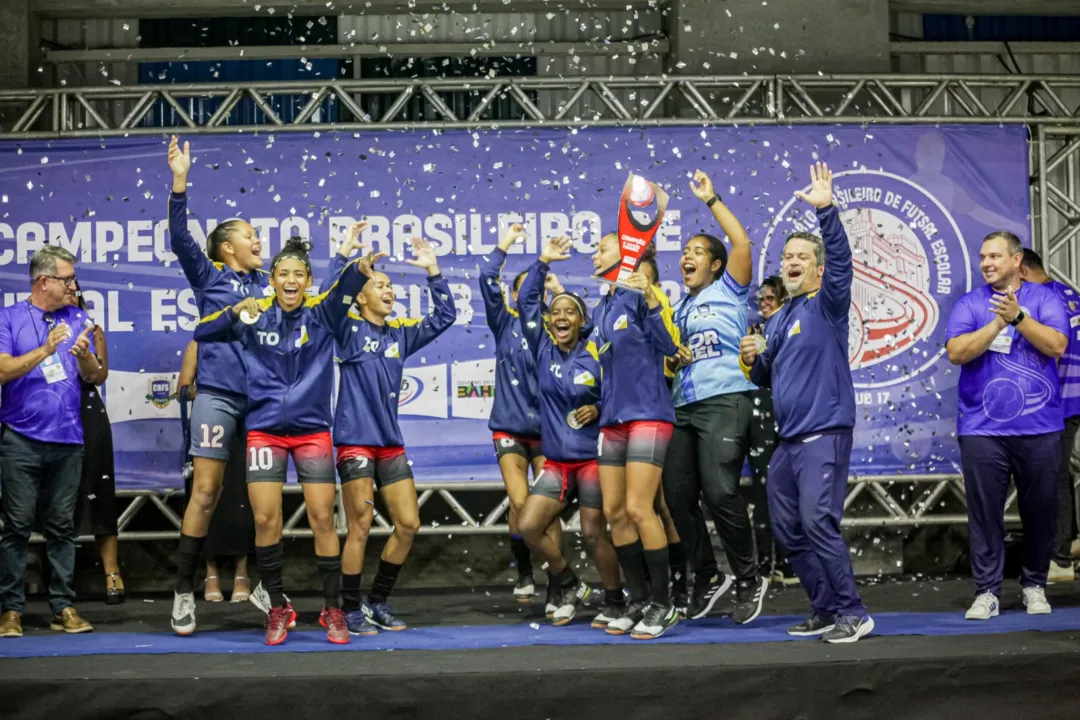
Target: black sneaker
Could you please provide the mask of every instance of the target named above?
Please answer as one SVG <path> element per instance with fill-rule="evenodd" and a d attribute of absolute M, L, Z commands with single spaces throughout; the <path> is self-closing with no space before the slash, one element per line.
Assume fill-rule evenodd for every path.
<path fill-rule="evenodd" d="M 868 615 L 863 616 L 843 616 L 837 619 L 835 626 L 823 635 L 824 642 L 836 644 L 854 643 L 874 630 L 874 620 Z"/>
<path fill-rule="evenodd" d="M 645 610 L 641 619 L 631 632 L 631 637 L 636 640 L 650 640 L 659 638 L 669 629 L 679 622 L 680 616 L 673 605 L 662 605 L 658 603 L 650 603 Z"/>
<path fill-rule="evenodd" d="M 619 617 L 609 623 L 605 629 L 608 634 L 618 635 L 622 635 L 630 633 L 642 619 L 648 603 L 644 601 L 632 602 L 625 607 Z"/>
<path fill-rule="evenodd" d="M 789 635 L 797 637 L 811 637 L 823 635 L 833 629 L 836 623 L 836 616 L 821 615 L 816 613 L 810 617 L 789 628 L 787 632 Z"/>
<path fill-rule="evenodd" d="M 741 580 L 737 582 L 736 597 L 736 606 L 732 616 L 735 623 L 740 624 L 746 624 L 757 618 L 761 612 L 763 603 L 768 586 L 768 579 L 759 577 L 752 580 Z"/>
<path fill-rule="evenodd" d="M 626 607 L 626 604 L 611 604 L 609 603 L 602 606 L 599 612 L 593 619 L 591 623 L 591 628 L 605 629 L 622 615 Z"/>
<path fill-rule="evenodd" d="M 731 578 L 721 572 L 707 579 L 700 579 L 695 578 L 695 582 L 691 599 L 688 610 L 688 614 L 691 619 L 699 619 L 709 614 L 720 597 L 730 589 L 732 583 Z"/>
<path fill-rule="evenodd" d="M 581 580 L 572 585 L 562 588 L 562 600 L 552 617 L 551 623 L 555 626 L 563 626 L 570 623 L 575 616 L 579 604 L 586 601 L 591 597 L 592 591 L 589 585 Z"/>

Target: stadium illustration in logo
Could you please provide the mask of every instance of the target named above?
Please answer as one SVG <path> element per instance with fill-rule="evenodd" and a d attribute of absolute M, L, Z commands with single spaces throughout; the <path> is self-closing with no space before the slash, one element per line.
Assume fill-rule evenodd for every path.
<path fill-rule="evenodd" d="M 854 272 L 849 320 L 848 356 L 856 389 L 882 388 L 906 382 L 933 366 L 944 353 L 946 318 L 954 302 L 971 289 L 970 258 L 957 224 L 938 200 L 916 184 L 892 173 L 862 169 L 835 173 L 834 195 L 852 247 Z M 768 230 L 759 259 L 758 279 L 779 270 L 784 238 L 794 230 L 820 233 L 814 209 L 793 198 L 782 207 Z"/>

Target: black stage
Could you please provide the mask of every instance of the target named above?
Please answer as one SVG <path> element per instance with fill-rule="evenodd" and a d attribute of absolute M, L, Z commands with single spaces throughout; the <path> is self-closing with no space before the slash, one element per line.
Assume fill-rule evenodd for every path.
<path fill-rule="evenodd" d="M 975 635 L 874 637 L 849 646 L 830 646 L 817 641 L 716 644 L 647 644 L 569 647 L 545 645 L 501 648 L 352 652 L 288 652 L 288 643 L 272 652 L 249 654 L 100 655 L 0 660 L 3 683 L 3 717 L 66 720 L 127 718 L 288 719 L 351 717 L 563 720 L 567 718 L 711 718 L 738 719 L 944 718 L 1074 720 L 1080 717 L 1080 632 L 1027 632 Z M 520 606 L 510 596 L 509 587 L 489 590 L 398 594 L 394 609 L 415 627 L 542 623 L 542 603 Z M 863 585 L 864 598 L 872 612 L 963 613 L 970 600 L 970 580 L 904 580 Z M 118 608 L 85 601 L 78 607 L 100 634 L 167 631 L 171 597 L 133 598 Z M 199 603 L 200 635 L 218 630 L 245 630 L 259 636 L 259 614 L 249 605 Z M 767 614 L 790 615 L 805 612 L 803 593 L 798 587 L 769 592 Z M 0 641 L 0 654 L 50 631 L 33 629 L 49 620 L 46 605 L 37 599 L 25 615 L 26 638 Z M 1051 587 L 1047 594 L 1055 609 L 1080 606 L 1080 583 Z M 298 600 L 299 630 L 313 628 L 320 600 Z M 1007 582 L 1002 610 L 1019 612 L 1019 586 Z"/>

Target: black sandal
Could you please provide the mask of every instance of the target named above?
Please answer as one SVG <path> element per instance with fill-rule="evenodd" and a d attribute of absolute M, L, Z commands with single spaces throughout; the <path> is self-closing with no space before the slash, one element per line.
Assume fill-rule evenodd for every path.
<path fill-rule="evenodd" d="M 120 578 L 119 573 L 107 573 L 105 578 L 113 580 L 113 587 L 109 589 L 107 581 L 106 594 L 106 599 L 105 601 L 107 605 L 115 605 L 122 604 L 125 600 L 125 591 L 123 587 L 116 587 L 116 583 Z"/>

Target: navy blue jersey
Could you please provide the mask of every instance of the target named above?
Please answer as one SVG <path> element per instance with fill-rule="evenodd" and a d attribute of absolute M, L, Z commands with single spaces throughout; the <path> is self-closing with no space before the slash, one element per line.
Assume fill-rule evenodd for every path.
<path fill-rule="evenodd" d="M 593 314 L 593 339 L 597 347 L 602 370 L 602 390 L 601 427 L 609 427 L 633 421 L 650 421 L 675 422 L 671 393 L 665 378 L 665 358 L 675 355 L 678 349 L 674 341 L 675 331 L 662 305 L 650 310 L 643 294 L 620 288 L 613 289 L 601 299 Z"/>
<path fill-rule="evenodd" d="M 354 298 L 362 289 L 367 279 L 352 262 L 327 292 L 306 300 L 299 308 L 286 312 L 271 297 L 258 301 L 263 311 L 253 325 L 245 325 L 229 307 L 203 318 L 195 331 L 195 340 L 201 344 L 231 341 L 243 348 L 242 358 L 247 377 L 248 406 L 246 424 L 248 430 L 258 430 L 277 435 L 301 435 L 329 429 L 331 422 L 331 396 L 333 388 L 333 360 L 334 338 L 345 320 Z"/>
<path fill-rule="evenodd" d="M 536 367 L 533 353 L 521 328 L 518 312 L 508 306 L 500 284 L 500 273 L 506 259 L 506 253 L 498 248 L 489 255 L 480 272 L 480 290 L 484 301 L 487 321 L 495 340 L 496 369 L 495 374 L 495 396 L 488 426 L 492 431 L 525 437 L 536 437 L 541 433 L 538 409 Z"/>
<path fill-rule="evenodd" d="M 567 419 L 572 412 L 586 405 L 599 405 L 601 398 L 601 369 L 595 344 L 589 340 L 585 327 L 576 346 L 568 352 L 561 350 L 547 331 L 544 322 L 542 302 L 545 279 L 549 271 L 548 265 L 537 261 L 529 271 L 519 291 L 519 306 L 521 313 L 521 327 L 536 358 L 538 378 L 542 452 L 545 458 L 559 462 L 578 462 L 597 458 L 599 426 L 596 422 L 578 429 L 572 428 Z"/>
<path fill-rule="evenodd" d="M 743 371 L 756 386 L 772 388 L 775 417 L 780 438 L 787 440 L 832 430 L 849 430 L 855 426 L 856 407 L 848 357 L 849 311 L 853 278 L 853 260 L 848 238 L 835 205 L 817 211 L 825 250 L 825 265 L 820 290 L 790 298 L 768 321 L 765 328 L 766 350 L 759 354 L 752 367 Z"/>
<path fill-rule="evenodd" d="M 269 276 L 265 271 L 257 270 L 251 273 L 240 273 L 220 263 L 211 262 L 187 229 L 187 194 L 173 192 L 169 201 L 169 225 L 171 250 L 175 254 L 194 293 L 201 318 L 231 307 L 247 297 L 261 298 L 268 294 L 267 284 Z M 204 342 L 197 346 L 200 390 L 216 390 L 239 395 L 247 394 L 246 376 L 243 370 L 242 349 L 237 342 Z"/>

